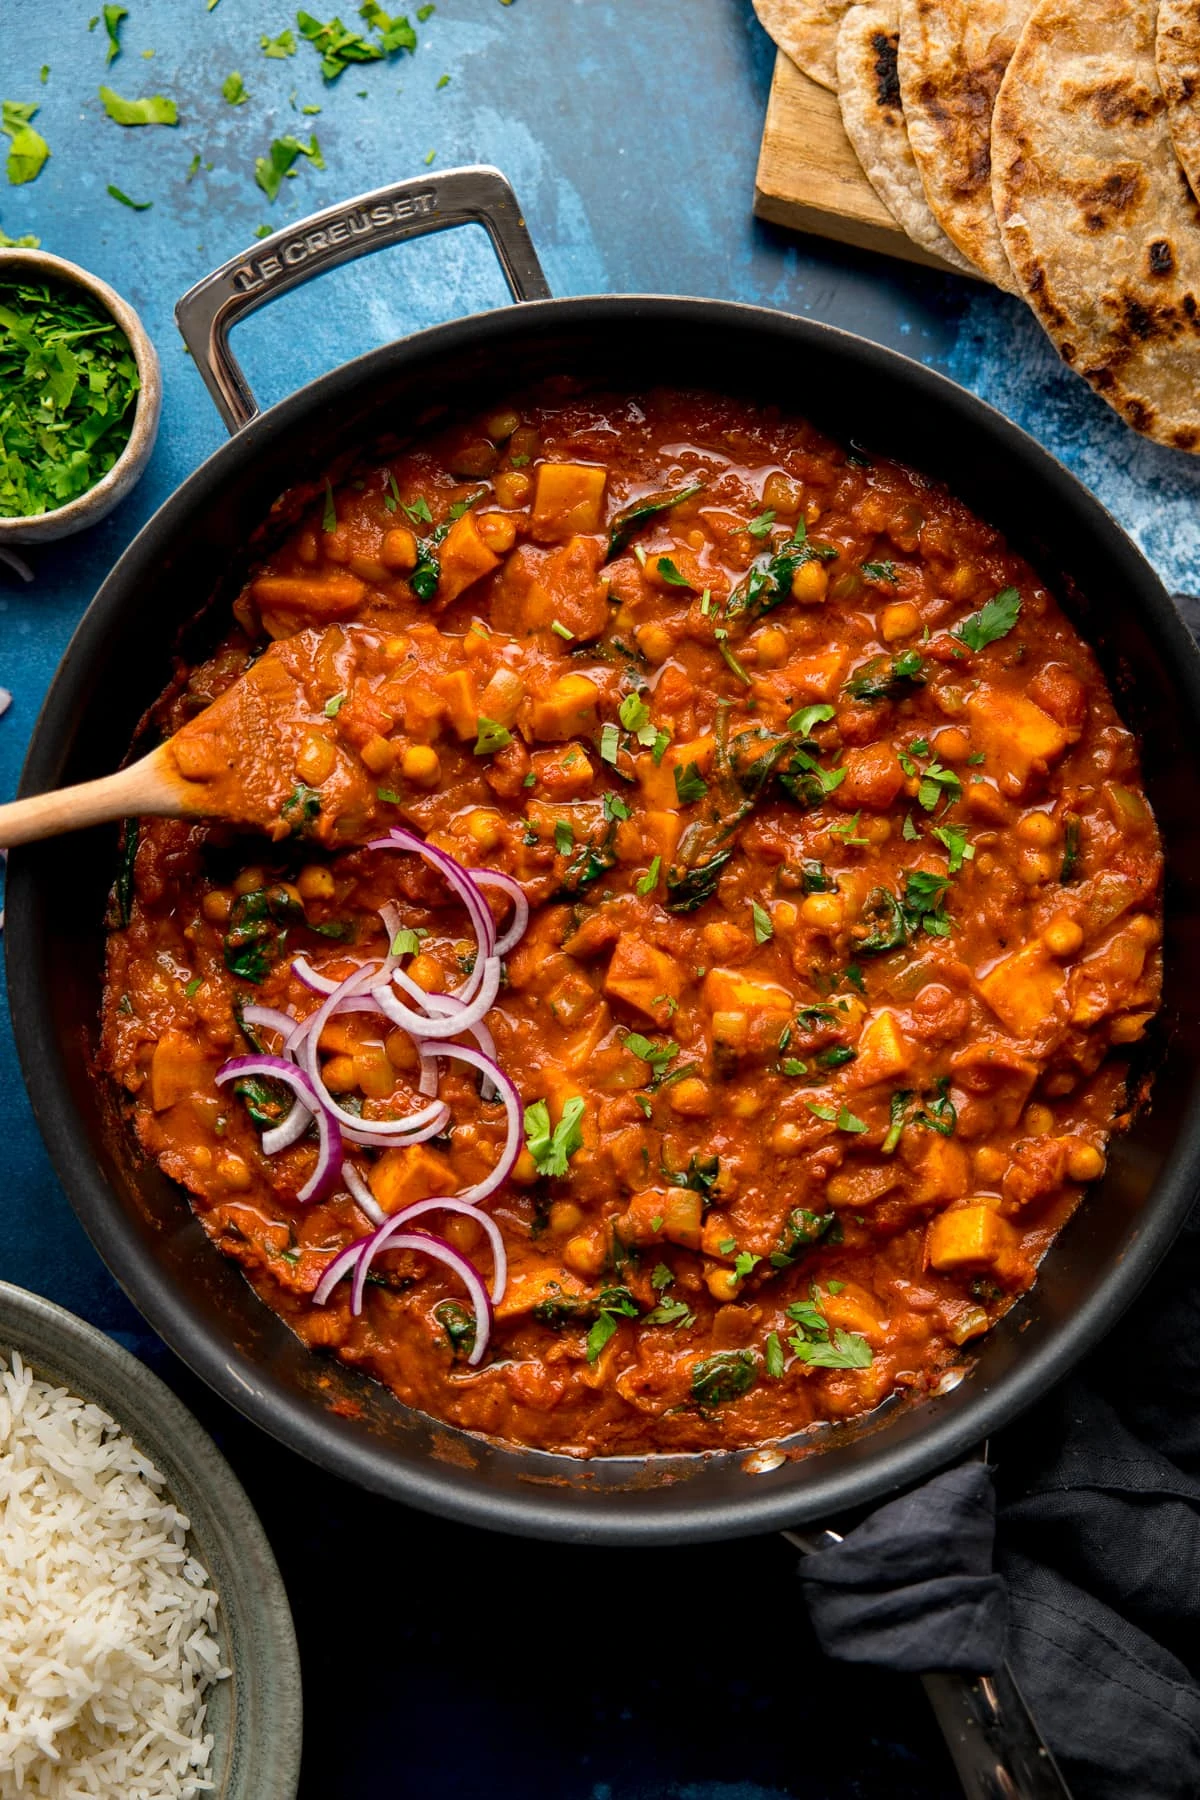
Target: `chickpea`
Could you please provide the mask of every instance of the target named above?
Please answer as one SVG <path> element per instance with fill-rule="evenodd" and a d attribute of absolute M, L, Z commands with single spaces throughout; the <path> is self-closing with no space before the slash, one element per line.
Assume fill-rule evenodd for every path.
<path fill-rule="evenodd" d="M 357 1079 L 354 1058 L 348 1055 L 338 1054 L 328 1059 L 322 1068 L 322 1076 L 326 1086 L 332 1093 L 351 1093 L 357 1085 Z"/>
<path fill-rule="evenodd" d="M 775 471 L 769 476 L 764 484 L 762 499 L 763 506 L 774 510 L 778 513 L 794 514 L 799 508 L 802 497 L 801 485 L 790 476 L 780 471 Z"/>
<path fill-rule="evenodd" d="M 801 1148 L 804 1134 L 800 1126 L 790 1121 L 783 1121 L 775 1126 L 770 1135 L 770 1147 L 775 1154 L 783 1156 L 793 1155 Z"/>
<path fill-rule="evenodd" d="M 308 732 L 295 761 L 296 773 L 301 780 L 311 786 L 317 786 L 324 782 L 332 771 L 336 758 L 336 752 L 329 738 L 318 732 Z"/>
<path fill-rule="evenodd" d="M 1059 826 L 1050 814 L 1042 811 L 1033 811 L 1022 815 L 1015 827 L 1016 836 L 1023 842 L 1044 850 L 1058 841 L 1060 834 Z"/>
<path fill-rule="evenodd" d="M 1067 1160 L 1067 1171 L 1071 1180 L 1079 1182 L 1089 1182 L 1097 1179 L 1104 1173 L 1106 1166 L 1106 1159 L 1100 1150 L 1089 1144 L 1076 1141 L 1070 1148 Z"/>
<path fill-rule="evenodd" d="M 771 668 L 780 666 L 788 658 L 789 642 L 786 632 L 777 626 L 768 626 L 759 631 L 750 641 L 747 649 L 754 650 L 758 667 Z"/>
<path fill-rule="evenodd" d="M 475 1251 L 480 1240 L 480 1229 L 474 1221 L 462 1215 L 449 1214 L 438 1228 L 440 1232 L 460 1253 L 469 1256 Z"/>
<path fill-rule="evenodd" d="M 880 620 L 880 632 L 886 642 L 893 643 L 914 635 L 921 629 L 922 621 L 920 611 L 912 602 L 895 602 L 884 607 Z"/>
<path fill-rule="evenodd" d="M 973 1159 L 975 1177 L 982 1183 L 996 1184 L 1001 1181 L 1008 1167 L 1008 1159 L 1004 1152 L 996 1146 L 984 1145 L 975 1151 Z"/>
<path fill-rule="evenodd" d="M 504 835 L 503 821 L 499 814 L 491 810 L 478 808 L 469 813 L 466 823 L 466 830 L 474 845 L 482 851 L 489 851 L 494 849 L 502 842 Z"/>
<path fill-rule="evenodd" d="M 407 573 L 414 568 L 418 559 L 417 543 L 414 533 L 406 527 L 396 526 L 389 529 L 385 534 L 380 547 L 380 560 L 388 569 L 396 573 Z"/>
<path fill-rule="evenodd" d="M 603 1271 L 607 1258 L 607 1252 L 603 1243 L 581 1234 L 569 1239 L 563 1251 L 564 1262 L 576 1273 L 585 1277 L 595 1277 Z"/>
<path fill-rule="evenodd" d="M 970 740 L 966 733 L 957 727 L 946 727 L 937 732 L 933 740 L 933 746 L 936 756 L 946 764 L 964 763 L 971 754 Z"/>
<path fill-rule="evenodd" d="M 785 934 L 794 930 L 799 921 L 800 915 L 799 909 L 793 901 L 783 900 L 775 903 L 771 910 L 771 920 L 776 932 Z"/>
<path fill-rule="evenodd" d="M 861 817 L 853 836 L 865 838 L 870 844 L 882 844 L 891 837 L 893 830 L 892 820 L 883 815 L 869 815 L 865 819 Z"/>
<path fill-rule="evenodd" d="M 1052 918 L 1041 933 L 1043 943 L 1053 956 L 1060 958 L 1068 957 L 1076 953 L 1083 944 L 1084 936 L 1082 927 L 1067 915 L 1059 913 Z"/>
<path fill-rule="evenodd" d="M 1051 1109 L 1039 1103 L 1034 1103 L 1026 1107 L 1023 1121 L 1025 1129 L 1030 1135 L 1039 1136 L 1046 1135 L 1052 1131 L 1055 1120 Z"/>
<path fill-rule="evenodd" d="M 297 877 L 297 889 L 303 901 L 332 899 L 336 891 L 336 885 L 331 871 L 325 866 L 318 864 L 305 865 Z"/>
<path fill-rule="evenodd" d="M 818 561 L 809 561 L 801 565 L 794 574 L 791 585 L 792 596 L 799 605 L 818 605 L 824 603 L 828 589 L 828 578 L 826 572 Z"/>
<path fill-rule="evenodd" d="M 389 740 L 380 733 L 374 733 L 361 748 L 359 754 L 361 760 L 370 773 L 379 776 L 384 775 L 390 771 L 395 760 L 396 750 Z"/>
<path fill-rule="evenodd" d="M 497 555 L 504 555 L 513 548 L 516 536 L 516 522 L 504 513 L 487 513 L 480 516 L 477 521 L 479 534 L 486 546 Z"/>
<path fill-rule="evenodd" d="M 1143 1035 L 1152 1015 L 1146 1012 L 1122 1015 L 1113 1021 L 1110 1032 L 1112 1043 L 1131 1043 L 1139 1040 Z"/>
<path fill-rule="evenodd" d="M 661 623 L 652 621 L 639 626 L 635 634 L 639 648 L 649 662 L 656 665 L 663 664 L 671 654 L 674 646 L 673 637 L 669 629 Z"/>
<path fill-rule="evenodd" d="M 724 1303 L 736 1299 L 741 1287 L 741 1282 L 731 1269 L 718 1268 L 709 1271 L 705 1278 L 708 1289 L 713 1298 L 719 1302 Z"/>
<path fill-rule="evenodd" d="M 533 1157 L 528 1148 L 522 1147 L 510 1178 L 519 1185 L 529 1185 L 538 1179 L 537 1167 Z"/>
<path fill-rule="evenodd" d="M 363 1045 L 353 1055 L 356 1084 L 365 1096 L 376 1099 L 386 1099 L 392 1094 L 395 1084 L 393 1067 L 383 1045 Z"/>
<path fill-rule="evenodd" d="M 760 1096 L 751 1092 L 744 1092 L 733 1095 L 728 1104 L 729 1111 L 734 1117 L 746 1119 L 756 1117 L 762 1110 L 764 1102 Z"/>
<path fill-rule="evenodd" d="M 1028 886 L 1036 886 L 1051 879 L 1056 867 L 1053 857 L 1047 851 L 1030 849 L 1023 852 L 1018 859 L 1017 872 L 1020 880 Z"/>
<path fill-rule="evenodd" d="M 240 1191 L 246 1191 L 251 1187 L 253 1180 L 252 1173 L 243 1156 L 228 1150 L 220 1156 L 217 1162 L 215 1172 L 220 1181 L 227 1187 Z"/>
<path fill-rule="evenodd" d="M 233 907 L 233 896 L 225 889 L 214 889 L 206 893 L 201 903 L 201 911 L 205 919 L 214 924 L 224 924 L 228 922 Z"/>
<path fill-rule="evenodd" d="M 712 922 L 702 928 L 702 937 L 706 951 L 716 959 L 723 959 L 745 953 L 751 948 L 750 935 L 740 927 L 726 920 Z"/>
<path fill-rule="evenodd" d="M 441 774 L 440 760 L 437 753 L 430 745 L 411 745 L 403 751 L 400 765 L 402 773 L 407 780 L 420 787 L 430 789 L 437 785 Z"/>
<path fill-rule="evenodd" d="M 532 492 L 533 484 L 531 477 L 522 470 L 502 471 L 495 476 L 493 485 L 497 501 L 503 506 L 509 508 L 516 508 L 526 504 Z"/>
<path fill-rule="evenodd" d="M 435 991 L 442 986 L 443 972 L 435 958 L 423 952 L 415 956 L 406 971 L 410 979 L 426 991 Z"/>
<path fill-rule="evenodd" d="M 1161 936 L 1161 927 L 1158 921 L 1148 915 L 1140 914 L 1134 916 L 1128 923 L 1127 929 L 1130 934 L 1148 944 L 1157 943 Z"/>
<path fill-rule="evenodd" d="M 487 437 L 497 444 L 502 444 L 512 437 L 521 425 L 520 415 L 510 408 L 498 410 L 483 422 L 483 428 Z"/>
<path fill-rule="evenodd" d="M 235 893 L 239 895 L 248 895 L 263 889 L 266 885 L 266 876 L 262 869 L 257 866 L 251 865 L 239 873 L 234 882 Z"/>
<path fill-rule="evenodd" d="M 669 1105 L 676 1114 L 686 1117 L 707 1117 L 711 1111 L 711 1094 L 707 1083 L 699 1077 L 688 1077 L 674 1084 L 668 1090 Z"/>
<path fill-rule="evenodd" d="M 582 1208 L 573 1200 L 558 1200 L 552 1204 L 549 1215 L 550 1229 L 557 1234 L 569 1234 L 577 1231 L 583 1219 Z"/>
<path fill-rule="evenodd" d="M 394 1030 L 386 1038 L 384 1047 L 389 1060 L 394 1068 L 402 1072 L 415 1072 L 419 1062 L 419 1055 L 413 1042 L 403 1030 Z"/>
<path fill-rule="evenodd" d="M 844 923 L 845 902 L 841 894 L 817 893 L 806 897 L 800 906 L 800 914 L 805 923 L 816 929 L 835 933 Z"/>

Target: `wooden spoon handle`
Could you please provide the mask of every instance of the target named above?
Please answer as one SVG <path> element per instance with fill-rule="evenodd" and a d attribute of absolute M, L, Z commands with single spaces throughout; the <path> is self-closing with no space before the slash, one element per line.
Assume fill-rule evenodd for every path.
<path fill-rule="evenodd" d="M 0 847 L 9 848 L 100 823 L 134 815 L 192 816 L 204 810 L 197 805 L 189 783 L 183 781 L 164 755 L 165 744 L 125 769 L 99 779 L 0 806 Z"/>

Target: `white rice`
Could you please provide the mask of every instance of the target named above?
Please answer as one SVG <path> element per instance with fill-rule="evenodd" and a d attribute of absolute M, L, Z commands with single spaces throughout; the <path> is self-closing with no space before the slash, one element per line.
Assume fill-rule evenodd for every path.
<path fill-rule="evenodd" d="M 33 1376 L 15 1351 L 8 1363 L 0 1354 L 0 1797 L 48 1796 L 59 1800 L 183 1800 L 213 1789 L 208 1774 L 213 1741 L 204 1731 L 207 1689 L 225 1674 L 214 1633 L 218 1601 L 205 1570 L 186 1545 L 189 1521 L 170 1500 L 161 1474 L 105 1411 Z"/>

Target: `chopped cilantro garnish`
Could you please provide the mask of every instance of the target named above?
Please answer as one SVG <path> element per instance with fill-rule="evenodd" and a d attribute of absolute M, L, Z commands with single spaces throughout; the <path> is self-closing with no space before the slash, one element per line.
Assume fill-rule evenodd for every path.
<path fill-rule="evenodd" d="M 790 717 L 787 722 L 787 729 L 803 739 L 809 738 L 816 724 L 832 721 L 835 717 L 835 710 L 830 704 L 818 703 L 801 709 Z"/>
<path fill-rule="evenodd" d="M 767 537 L 776 518 L 776 511 L 771 508 L 767 508 L 749 522 L 746 528 L 751 536 L 761 539 Z"/>
<path fill-rule="evenodd" d="M 337 529 L 338 522 L 334 497 L 331 483 L 327 478 L 324 485 L 324 504 L 322 518 L 322 529 L 326 532 L 331 532 Z"/>
<path fill-rule="evenodd" d="M 780 1065 L 782 1073 L 790 1077 L 801 1077 L 808 1073 L 808 1066 L 804 1061 L 793 1058 L 785 1058 Z"/>
<path fill-rule="evenodd" d="M 793 1303 L 786 1310 L 798 1330 L 788 1339 L 789 1345 L 800 1360 L 811 1366 L 833 1369 L 869 1368 L 873 1360 L 871 1347 L 864 1336 L 837 1328 L 830 1334 L 828 1321 L 820 1305 L 819 1291 L 815 1286 L 810 1289 L 812 1299 Z"/>
<path fill-rule="evenodd" d="M 708 792 L 708 786 L 694 761 L 682 766 L 676 766 L 674 770 L 674 781 L 678 800 L 683 805 L 701 800 Z"/>
<path fill-rule="evenodd" d="M 222 96 L 228 104 L 236 106 L 247 103 L 250 97 L 245 87 L 243 77 L 240 72 L 235 70 L 228 75 L 222 85 Z"/>
<path fill-rule="evenodd" d="M 571 854 L 575 844 L 575 839 L 573 827 L 569 821 L 560 820 L 555 823 L 554 830 L 554 840 L 557 853 L 566 856 Z"/>
<path fill-rule="evenodd" d="M 744 1280 L 752 1271 L 755 1266 L 762 1260 L 761 1256 L 743 1251 L 737 1254 L 734 1264 L 734 1275 L 740 1281 Z"/>
<path fill-rule="evenodd" d="M 602 727 L 600 737 L 599 753 L 602 761 L 615 766 L 617 762 L 619 750 L 619 729 L 613 722 L 606 722 Z"/>
<path fill-rule="evenodd" d="M 122 98 L 110 88 L 102 85 L 99 89 L 99 96 L 109 117 L 124 127 L 136 127 L 153 125 L 176 126 L 178 122 L 177 109 L 174 101 L 161 95 L 155 95 L 131 100 Z"/>
<path fill-rule="evenodd" d="M 656 855 L 647 871 L 636 881 L 636 891 L 639 896 L 647 896 L 655 891 L 659 880 L 662 860 L 661 855 Z"/>
<path fill-rule="evenodd" d="M 24 103 L 5 100 L 0 108 L 0 130 L 11 139 L 6 166 L 7 180 L 12 185 L 21 185 L 31 181 L 37 176 L 50 154 L 49 146 L 39 132 L 33 128 L 31 121 L 40 109 L 36 103 Z"/>
<path fill-rule="evenodd" d="M 332 696 L 326 701 L 323 709 L 325 716 L 331 719 L 336 717 L 348 698 L 347 693 L 343 691 Z"/>
<path fill-rule="evenodd" d="M 1009 586 L 989 601 L 977 612 L 971 615 L 956 628 L 953 634 L 971 650 L 977 652 L 1011 632 L 1020 616 L 1022 603 L 1018 590 Z"/>
<path fill-rule="evenodd" d="M 572 1095 L 564 1104 L 558 1124 L 551 1131 L 548 1108 L 545 1101 L 535 1101 L 524 1108 L 524 1125 L 526 1144 L 540 1176 L 561 1177 L 567 1175 L 569 1159 L 583 1144 L 581 1123 L 585 1110 L 585 1103 L 582 1097 Z"/>
<path fill-rule="evenodd" d="M 283 59 L 293 56 L 297 49 L 296 39 L 291 29 L 284 29 L 274 39 L 264 34 L 260 38 L 260 48 L 264 56 L 275 59 Z"/>
<path fill-rule="evenodd" d="M 975 847 L 968 842 L 965 828 L 953 825 L 934 826 L 932 835 L 942 843 L 947 850 L 949 858 L 948 872 L 952 875 L 959 873 L 963 866 L 964 862 L 973 860 L 975 855 Z"/>
<path fill-rule="evenodd" d="M 203 984 L 203 977 L 199 976 L 194 976 L 186 985 L 184 989 L 185 995 L 190 998 L 195 995 Z"/>
<path fill-rule="evenodd" d="M 603 816 L 607 822 L 628 820 L 630 816 L 628 805 L 616 793 L 606 792 L 602 799 Z"/>
<path fill-rule="evenodd" d="M 666 556 L 659 556 L 656 560 L 657 572 L 669 585 L 692 589 L 694 584 L 684 577 L 672 559 Z"/>
<path fill-rule="evenodd" d="M 138 202 L 130 197 L 114 184 L 107 184 L 106 190 L 110 197 L 132 210 L 140 211 L 152 209 L 153 201 Z"/>
<path fill-rule="evenodd" d="M 655 1078 L 660 1080 L 668 1065 L 678 1054 L 678 1045 L 670 1040 L 661 1045 L 656 1045 L 641 1033 L 629 1032 L 624 1039 L 624 1047 L 635 1056 L 649 1065 Z"/>
<path fill-rule="evenodd" d="M 565 641 L 572 641 L 575 635 L 572 631 L 556 618 L 551 621 L 550 630 Z"/>
<path fill-rule="evenodd" d="M 861 564 L 861 574 L 869 580 L 886 582 L 892 584 L 896 584 L 898 580 L 895 565 L 892 561 L 885 560 L 876 562 L 866 561 Z"/>
<path fill-rule="evenodd" d="M 277 199 L 283 179 L 293 177 L 296 172 L 293 167 L 299 157 L 304 156 L 318 169 L 325 169 L 325 164 L 315 132 L 307 146 L 292 133 L 271 141 L 267 157 L 257 157 L 255 163 L 255 181 L 272 204 Z"/>
<path fill-rule="evenodd" d="M 397 792 L 389 788 L 379 787 L 376 790 L 377 799 L 387 804 L 398 805 L 402 803 L 402 796 Z"/>
<path fill-rule="evenodd" d="M 772 1331 L 765 1340 L 764 1363 L 767 1375 L 773 1379 L 781 1379 L 784 1373 L 785 1359 L 778 1332 Z"/>
<path fill-rule="evenodd" d="M 751 900 L 751 907 L 754 935 L 756 943 L 761 945 L 769 941 L 774 936 L 774 928 L 769 914 L 766 910 L 758 901 Z"/>
<path fill-rule="evenodd" d="M 416 929 L 404 927 L 398 930 L 391 940 L 390 953 L 395 956 L 400 956 L 408 954 L 417 954 L 420 948 L 420 937 Z"/>
<path fill-rule="evenodd" d="M 106 66 L 111 64 L 121 52 L 119 32 L 120 23 L 128 16 L 128 10 L 121 5 L 107 4 L 102 7 L 102 18 L 108 41 L 105 58 Z"/>
<path fill-rule="evenodd" d="M 851 1112 L 843 1105 L 839 1107 L 828 1106 L 814 1101 L 806 1101 L 806 1106 L 818 1118 L 824 1122 L 834 1124 L 838 1130 L 856 1135 L 866 1132 L 868 1128 L 867 1124 Z"/>

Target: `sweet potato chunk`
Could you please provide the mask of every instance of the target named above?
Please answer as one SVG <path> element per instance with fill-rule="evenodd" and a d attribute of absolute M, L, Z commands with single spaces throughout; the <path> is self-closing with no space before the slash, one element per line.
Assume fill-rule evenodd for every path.
<path fill-rule="evenodd" d="M 637 758 L 637 775 L 647 806 L 658 811 L 674 812 L 679 805 L 675 776 L 676 769 L 684 770 L 692 763 L 705 780 L 712 767 L 715 754 L 715 738 L 709 734 L 705 736 L 670 746 L 657 764 L 649 753 Z"/>
<path fill-rule="evenodd" d="M 431 685 L 443 704 L 456 735 L 463 741 L 477 736 L 479 714 L 481 710 L 473 673 L 468 669 L 458 669 L 436 676 Z"/>
<path fill-rule="evenodd" d="M 1039 940 L 1006 957 L 979 982 L 979 989 L 986 1002 L 1015 1037 L 1034 1038 L 1054 1019 L 1067 983 L 1065 972 Z"/>
<path fill-rule="evenodd" d="M 282 612 L 290 615 L 303 614 L 318 622 L 351 616 L 359 610 L 367 592 L 366 583 L 352 574 L 340 573 L 335 575 L 311 576 L 262 575 L 255 579 L 251 588 L 251 596 L 261 612 Z"/>
<path fill-rule="evenodd" d="M 603 499 L 607 478 L 607 468 L 587 464 L 546 462 L 539 465 L 535 478 L 535 491 L 532 512 L 532 534 L 539 542 L 561 542 L 578 533 L 597 532 L 601 529 Z"/>
<path fill-rule="evenodd" d="M 932 1267 L 942 1272 L 949 1272 L 964 1268 L 991 1268 L 1002 1274 L 1010 1262 L 1017 1242 L 1012 1227 L 992 1208 L 983 1204 L 963 1206 L 941 1214 L 931 1222 L 927 1234 L 927 1260 Z"/>
<path fill-rule="evenodd" d="M 676 960 L 648 943 L 637 933 L 625 932 L 618 938 L 605 980 L 605 992 L 608 997 L 621 1000 L 658 1025 L 666 1025 L 673 1009 L 669 1002 L 678 1000 L 682 985 L 682 973 Z"/>
<path fill-rule="evenodd" d="M 386 1149 L 370 1172 L 369 1181 L 372 1193 L 385 1212 L 392 1213 L 412 1202 L 455 1191 L 455 1178 L 449 1160 L 425 1144 Z"/>
<path fill-rule="evenodd" d="M 717 967 L 709 970 L 704 979 L 702 993 L 704 1001 L 714 1015 L 719 1013 L 766 1014 L 790 1016 L 793 1009 L 793 998 L 788 989 L 776 982 L 758 979 L 737 970 Z"/>
<path fill-rule="evenodd" d="M 168 1031 L 159 1040 L 152 1055 L 150 1071 L 150 1098 L 154 1111 L 162 1111 L 202 1090 L 208 1089 L 213 1072 L 213 1065 L 201 1047 L 190 1037 L 182 1032 Z"/>
<path fill-rule="evenodd" d="M 475 582 L 499 566 L 500 558 L 483 540 L 473 513 L 467 510 L 451 527 L 441 547 L 439 556 L 440 574 L 435 597 L 439 604 L 448 604 Z"/>
<path fill-rule="evenodd" d="M 510 1273 L 503 1299 L 496 1307 L 497 1321 L 509 1320 L 532 1312 L 535 1307 L 542 1307 L 551 1318 L 569 1319 L 587 1296 L 588 1290 L 568 1269 L 556 1263 L 548 1263 L 532 1268 L 515 1270 Z"/>
<path fill-rule="evenodd" d="M 647 1189 L 633 1196 L 626 1211 L 616 1221 L 617 1232 L 623 1242 L 641 1244 L 665 1240 L 691 1250 L 699 1250 L 701 1238 L 702 1196 L 692 1190 L 672 1187 L 664 1190 Z"/>
<path fill-rule="evenodd" d="M 860 809 L 885 810 L 892 805 L 904 781 L 904 774 L 891 743 L 879 742 L 848 751 L 844 759 L 846 777 L 834 795 L 835 804 L 850 812 Z"/>
<path fill-rule="evenodd" d="M 593 733 L 596 727 L 599 690 L 594 682 L 582 674 L 571 673 L 558 678 L 541 697 L 534 699 L 531 710 L 531 726 L 534 737 L 542 741 L 561 742 L 573 737 Z"/>
<path fill-rule="evenodd" d="M 1001 783 L 1009 792 L 1020 793 L 1036 770 L 1043 770 L 1064 751 L 1070 740 L 1070 733 L 1046 712 L 1021 695 L 985 685 L 967 700 L 967 711 L 971 722 L 972 740 L 987 754 L 989 766 L 1002 770 Z"/>
<path fill-rule="evenodd" d="M 846 1068 L 846 1081 L 849 1086 L 862 1087 L 905 1075 L 912 1066 L 913 1048 L 890 1011 L 884 1010 L 869 1019 L 859 1038 L 857 1060 Z"/>

